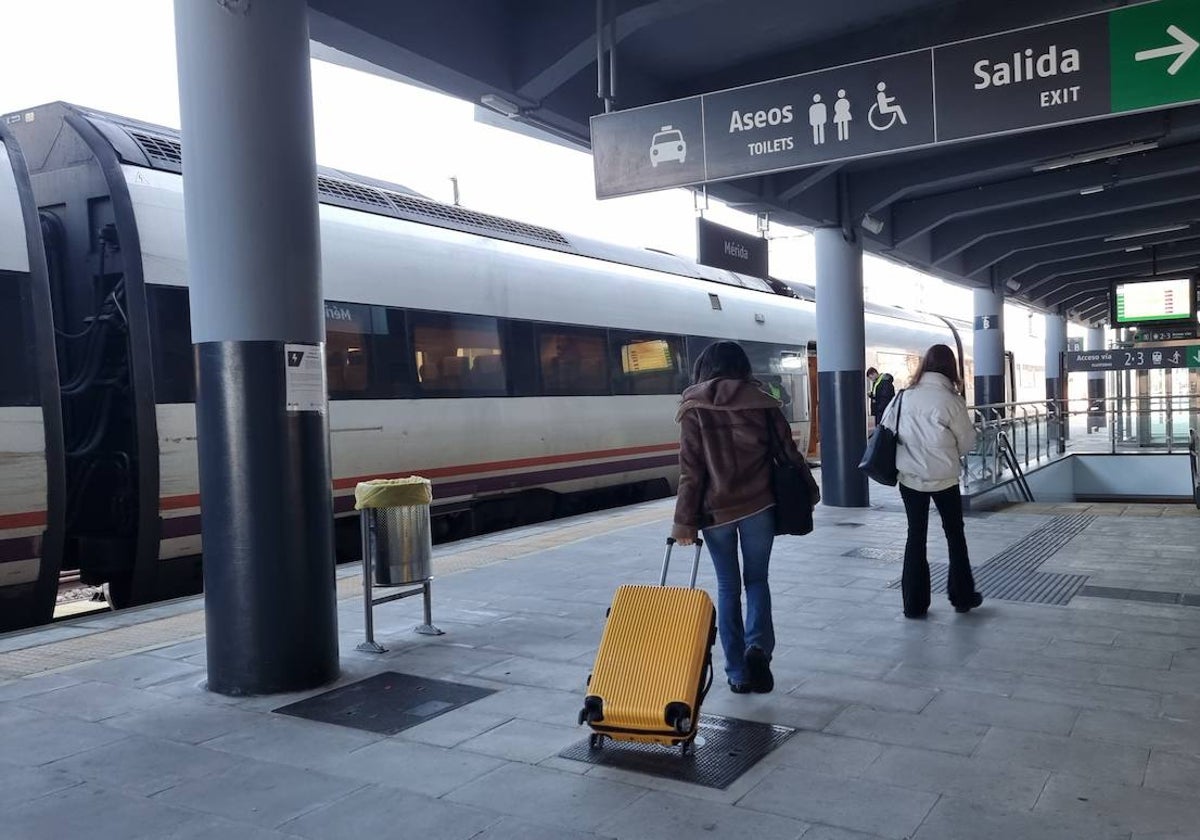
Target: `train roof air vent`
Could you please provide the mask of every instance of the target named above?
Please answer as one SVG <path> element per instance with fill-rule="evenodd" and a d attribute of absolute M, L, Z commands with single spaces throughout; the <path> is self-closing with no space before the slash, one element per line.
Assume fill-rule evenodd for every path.
<path fill-rule="evenodd" d="M 387 190 L 385 193 L 400 214 L 451 223 L 456 226 L 465 226 L 481 230 L 493 231 L 530 240 L 545 242 L 569 247 L 571 243 L 559 233 L 553 230 L 491 215 L 463 209 L 462 207 L 423 200 Z"/>
<path fill-rule="evenodd" d="M 180 142 L 176 139 L 151 134 L 143 131 L 130 129 L 129 133 L 149 159 L 174 166 L 181 166 L 182 159 Z"/>
<path fill-rule="evenodd" d="M 322 175 L 318 177 L 318 192 L 330 196 L 385 209 L 391 209 L 388 200 L 380 191 L 367 186 Z"/>

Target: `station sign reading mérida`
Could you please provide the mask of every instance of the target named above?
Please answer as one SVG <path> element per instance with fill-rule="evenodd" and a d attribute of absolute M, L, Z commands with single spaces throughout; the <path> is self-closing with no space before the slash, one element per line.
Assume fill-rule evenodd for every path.
<path fill-rule="evenodd" d="M 731 89 L 592 117 L 592 141 L 598 197 L 607 197 L 763 174 L 797 168 L 1200 101 L 1200 0 L 1162 0 Z"/>

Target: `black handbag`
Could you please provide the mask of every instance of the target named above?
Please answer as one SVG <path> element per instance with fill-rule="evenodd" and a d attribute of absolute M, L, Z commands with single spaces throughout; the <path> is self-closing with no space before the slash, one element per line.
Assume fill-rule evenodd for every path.
<path fill-rule="evenodd" d="M 768 456 L 772 488 L 775 499 L 775 534 L 780 535 L 805 535 L 813 531 L 813 510 L 815 503 L 813 490 L 815 482 L 807 463 L 797 464 L 791 460 L 778 438 L 772 410 L 767 410 Z"/>
<path fill-rule="evenodd" d="M 896 464 L 896 453 L 899 442 L 897 432 L 899 428 L 902 406 L 903 390 L 894 399 L 898 402 L 894 429 L 881 425 L 877 425 L 867 444 L 859 469 L 863 470 L 869 478 L 885 486 L 895 486 L 898 482 L 898 472 Z"/>

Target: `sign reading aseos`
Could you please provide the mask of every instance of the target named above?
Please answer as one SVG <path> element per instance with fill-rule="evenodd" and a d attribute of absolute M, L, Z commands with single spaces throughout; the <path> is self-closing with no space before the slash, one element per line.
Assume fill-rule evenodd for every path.
<path fill-rule="evenodd" d="M 749 176 L 933 145 L 1200 101 L 1200 1 L 1160 0 L 1115 10 L 727 90 L 592 117 L 592 140 L 598 197 L 606 197 Z"/>

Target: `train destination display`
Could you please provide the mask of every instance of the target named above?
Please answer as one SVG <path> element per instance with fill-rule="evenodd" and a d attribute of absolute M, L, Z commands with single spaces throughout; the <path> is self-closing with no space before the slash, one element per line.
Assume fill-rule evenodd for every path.
<path fill-rule="evenodd" d="M 1157 1 L 748 85 L 594 116 L 591 125 L 597 196 L 603 198 L 677 186 L 694 185 L 1027 130 L 1200 101 L 1200 3 L 1189 0 Z"/>
<path fill-rule="evenodd" d="M 1117 283 L 1113 285 L 1114 326 L 1136 325 L 1152 322 L 1185 321 L 1195 317 L 1195 294 L 1193 281 L 1187 277 L 1167 279 Z"/>

